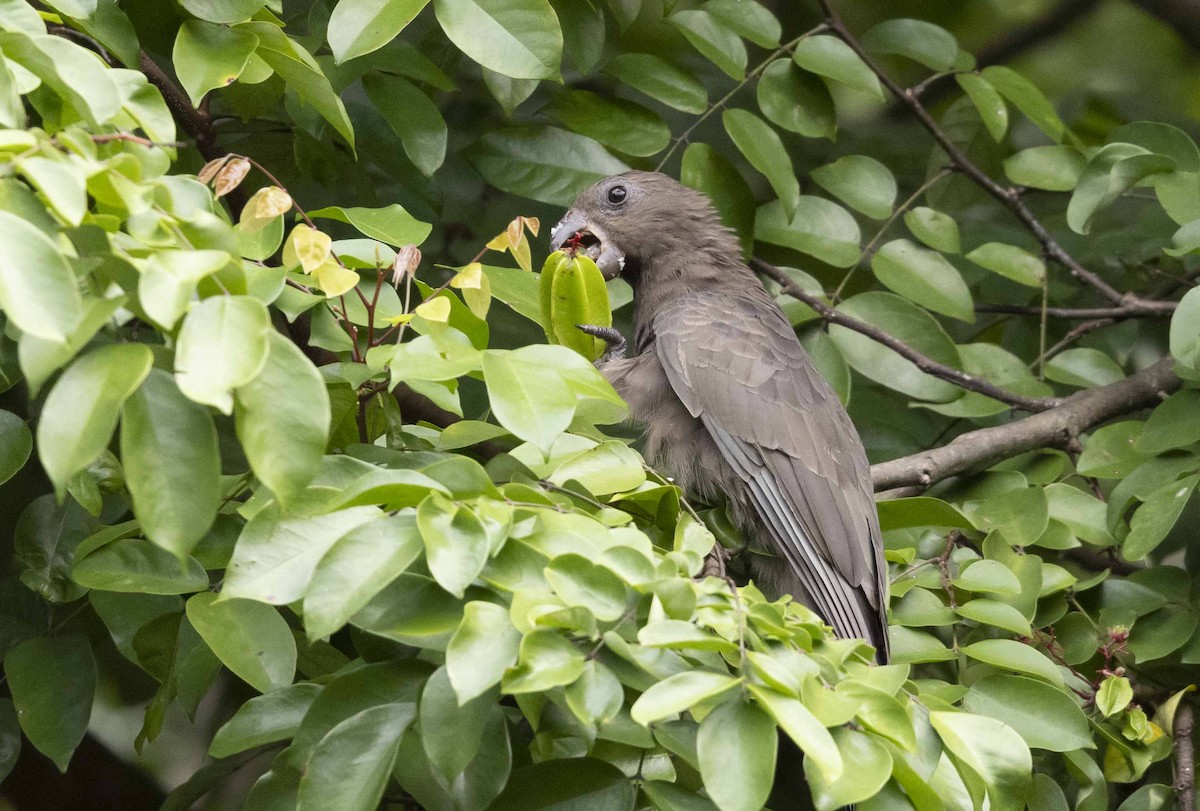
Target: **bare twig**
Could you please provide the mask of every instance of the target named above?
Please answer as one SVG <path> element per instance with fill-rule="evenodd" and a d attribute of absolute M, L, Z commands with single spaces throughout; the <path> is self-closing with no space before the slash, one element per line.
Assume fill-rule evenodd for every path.
<path fill-rule="evenodd" d="M 1148 309 L 1139 304 L 1169 304 L 1174 308 L 1175 302 L 1153 302 L 1144 299 L 1137 305 L 1124 305 L 1109 307 L 1076 308 L 1068 307 L 1045 307 L 1045 314 L 1052 318 L 1071 320 L 1148 318 L 1169 317 L 1171 310 Z M 979 313 L 988 313 L 1039 316 L 1043 313 L 1041 306 L 996 304 L 977 304 L 975 310 Z"/>
<path fill-rule="evenodd" d="M 1084 266 L 1064 249 L 1027 206 L 1016 188 L 1000 184 L 967 157 L 964 151 L 953 141 L 913 92 L 902 87 L 883 70 L 845 25 L 833 9 L 832 0 L 818 0 L 830 30 L 841 38 L 863 61 L 894 96 L 911 111 L 946 154 L 951 165 L 1010 210 L 1034 236 L 1042 247 L 1045 256 L 1065 268 L 1077 279 L 1089 285 L 1114 304 L 1139 308 L 1153 313 L 1171 313 L 1177 305 L 1173 302 L 1146 301 L 1131 293 L 1123 293 Z"/>
<path fill-rule="evenodd" d="M 708 118 L 723 107 L 744 87 L 753 81 L 776 59 L 791 51 L 805 38 L 826 31 L 827 25 L 821 24 L 777 48 L 744 76 L 732 89 L 706 109 L 678 136 L 674 138 L 656 166 L 656 171 L 660 171 L 677 149 L 688 140 L 691 134 Z"/>
<path fill-rule="evenodd" d="M 1181 382 L 1172 370 L 1174 359 L 1166 358 L 1123 380 L 1077 393 L 1056 407 L 1014 422 L 961 434 L 945 446 L 871 466 L 875 491 L 912 486 L 927 486 L 952 476 L 984 469 L 1000 461 L 1038 448 L 1060 448 L 1072 445 L 1081 433 L 1108 420 L 1155 405 L 1179 387 Z"/>
<path fill-rule="evenodd" d="M 826 321 L 856 331 L 886 346 L 914 364 L 919 370 L 965 389 L 991 397 L 1013 407 L 1032 412 L 1039 412 L 1054 408 L 1062 402 L 1059 398 L 1035 398 L 1014 393 L 1001 388 L 984 379 L 958 370 L 934 360 L 893 336 L 874 326 L 854 318 L 828 305 L 818 297 L 805 291 L 797 285 L 780 269 L 758 258 L 751 260 L 752 267 L 779 283 L 784 292 L 809 306 Z"/>

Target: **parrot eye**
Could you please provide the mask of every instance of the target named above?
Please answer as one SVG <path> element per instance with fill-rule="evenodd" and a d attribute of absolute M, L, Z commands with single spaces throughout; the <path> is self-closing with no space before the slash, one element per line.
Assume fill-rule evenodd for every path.
<path fill-rule="evenodd" d="M 623 186 L 617 185 L 612 187 L 607 191 L 606 196 L 607 201 L 614 206 L 618 206 L 624 204 L 628 196 L 628 190 Z"/>

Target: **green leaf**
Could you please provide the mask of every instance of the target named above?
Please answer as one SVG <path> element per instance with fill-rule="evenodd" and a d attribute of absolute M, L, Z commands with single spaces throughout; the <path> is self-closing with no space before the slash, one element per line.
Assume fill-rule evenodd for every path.
<path fill-rule="evenodd" d="M 71 634 L 55 637 L 39 637 L 25 641 L 8 651 L 4 659 L 4 671 L 21 728 L 30 743 L 53 761 L 60 771 L 65 773 L 74 751 L 86 734 L 91 713 L 97 678 L 96 665 L 87 638 L 81 635 Z"/>
<path fill-rule="evenodd" d="M 968 96 L 979 114 L 989 134 L 998 143 L 1003 139 L 1008 127 L 1008 109 L 999 92 L 982 76 L 970 73 L 957 73 L 954 78 Z"/>
<path fill-rule="evenodd" d="M 172 330 L 183 315 L 196 292 L 198 281 L 219 271 L 231 261 L 231 255 L 225 251 L 205 250 L 181 250 L 167 249 L 153 252 L 140 266 L 140 274 L 138 280 L 138 300 L 146 314 L 157 324 L 165 330 Z"/>
<path fill-rule="evenodd" d="M 410 703 L 391 703 L 368 708 L 340 722 L 324 736 L 314 749 L 299 782 L 297 811 L 319 811 L 323 809 L 337 808 L 346 811 L 370 811 L 377 808 L 389 780 L 401 737 L 414 719 L 414 706 Z"/>
<path fill-rule="evenodd" d="M 958 56 L 959 48 L 954 36 L 939 26 L 921 20 L 901 18 L 883 21 L 860 36 L 860 40 L 864 48 L 873 53 L 899 55 L 913 60 L 935 71 L 947 71 L 953 66 Z"/>
<path fill-rule="evenodd" d="M 479 140 L 468 155 L 474 166 L 489 183 L 504 191 L 554 205 L 566 206 L 571 204 L 580 190 L 610 175 L 629 170 L 625 164 L 611 155 L 597 142 L 584 136 L 547 126 L 522 126 L 490 131 Z"/>
<path fill-rule="evenodd" d="M 883 500 L 877 503 L 880 525 L 884 531 L 914 527 L 953 527 L 972 530 L 973 524 L 953 505 L 939 499 L 930 497 L 912 497 Z"/>
<path fill-rule="evenodd" d="M 1174 604 L 1169 604 L 1162 608 L 1138 619 L 1129 637 L 1128 649 L 1136 658 L 1138 662 L 1148 662 L 1168 656 L 1183 647 L 1193 638 L 1198 622 L 1197 615 L 1191 608 Z M 1183 658 L 1186 663 L 1191 657 L 1184 654 Z"/>
<path fill-rule="evenodd" d="M 280 76 L 289 87 L 294 90 L 303 101 L 312 106 L 341 136 L 353 149 L 355 141 L 354 131 L 344 105 L 315 59 L 298 41 L 284 33 L 279 27 L 267 22 L 246 23 L 243 28 L 258 36 L 260 42 L 256 54 Z"/>
<path fill-rule="evenodd" d="M 1044 283 L 1046 272 L 1045 264 L 1040 258 L 1016 246 L 997 242 L 990 242 L 982 245 L 966 254 L 966 258 L 983 267 L 1020 284 L 1040 289 Z"/>
<path fill-rule="evenodd" d="M 514 695 L 524 693 L 537 693 L 574 682 L 583 672 L 585 661 L 583 653 L 571 642 L 553 631 L 535 631 L 525 635 L 521 640 L 517 664 L 506 673 L 502 685 L 503 692 Z"/>
<path fill-rule="evenodd" d="M 1169 334 L 1169 346 L 1171 354 L 1181 365 L 1195 369 L 1200 369 L 1200 289 L 1191 289 L 1184 295 L 1171 319 Z"/>
<path fill-rule="evenodd" d="M 1001 530 L 1009 543 L 1025 546 L 1035 543 L 1047 528 L 1049 512 L 1045 491 L 1037 486 L 1028 488 L 1016 488 L 984 499 L 968 511 L 981 529 Z M 1003 565 L 992 561 L 997 566 Z"/>
<path fill-rule="evenodd" d="M 767 801 L 772 785 L 776 759 L 777 739 L 775 724 L 769 715 L 755 704 L 739 700 L 732 700 L 721 705 L 707 715 L 701 723 L 697 743 L 701 773 L 706 791 L 722 811 L 759 811 Z"/>
<path fill-rule="evenodd" d="M 759 208 L 755 219 L 754 236 L 757 240 L 786 247 L 812 256 L 835 267 L 849 267 L 857 262 L 861 254 L 859 243 L 861 236 L 860 228 L 852 215 L 839 205 L 819 197 L 803 195 L 798 198 L 794 216 L 788 218 L 782 201 L 774 201 Z"/>
<path fill-rule="evenodd" d="M 11 772 L 19 758 L 21 746 L 21 734 L 18 715 L 13 702 L 9 699 L 0 699 L 0 780 L 5 779 Z"/>
<path fill-rule="evenodd" d="M 628 52 L 615 55 L 604 67 L 605 71 L 634 89 L 668 106 L 686 113 L 697 115 L 707 110 L 708 100 L 706 88 L 693 74 L 653 54 Z"/>
<path fill-rule="evenodd" d="M 1066 131 L 1066 127 L 1044 94 L 1028 80 L 1012 69 L 1001 65 L 992 65 L 981 70 L 981 76 L 986 80 L 1035 125 L 1056 142 L 1062 140 Z"/>
<path fill-rule="evenodd" d="M 11 412 L 0 410 L 0 485 L 7 481 L 23 468 L 32 453 L 33 443 L 32 434 L 24 420 Z"/>
<path fill-rule="evenodd" d="M 781 25 L 773 13 L 754 0 L 709 0 L 703 6 L 704 10 L 713 16 L 731 30 L 762 48 L 773 48 L 779 45 L 781 34 Z"/>
<path fill-rule="evenodd" d="M 935 250 L 945 253 L 959 253 L 961 249 L 959 230 L 956 221 L 947 214 L 928 207 L 916 207 L 905 213 L 904 222 L 911 232 L 922 242 Z"/>
<path fill-rule="evenodd" d="M 962 702 L 967 711 L 1001 721 L 1018 733 L 1030 747 L 1059 752 L 1094 747 L 1087 718 L 1074 699 L 1061 690 L 1034 679 L 1022 676 L 995 674 L 974 682 Z"/>
<path fill-rule="evenodd" d="M 887 287 L 926 308 L 970 323 L 974 322 L 974 308 L 971 294 L 959 271 L 939 253 L 922 248 L 906 239 L 897 239 L 884 244 L 872 257 L 871 266 L 877 278 Z"/>
<path fill-rule="evenodd" d="M 267 0 L 180 0 L 181 5 L 191 14 L 203 20 L 216 23 L 233 23 L 248 19 L 267 4 Z"/>
<path fill-rule="evenodd" d="M 207 410 L 183 396 L 168 372 L 154 369 L 124 403 L 121 438 L 121 456 L 135 514 L 147 538 L 183 560 L 206 534 L 214 521 L 221 501 L 220 466 L 217 433 Z"/>
<path fill-rule="evenodd" d="M 460 704 L 449 680 L 445 666 L 441 667 L 430 676 L 421 694 L 419 713 L 422 743 L 431 766 L 448 781 L 452 781 L 468 767 L 479 751 L 485 727 L 498 708 L 495 695 L 482 695 L 470 701 Z"/>
<path fill-rule="evenodd" d="M 578 358 L 573 351 L 564 347 L 525 347 L 517 350 L 488 350 L 483 357 L 483 371 L 490 402 L 497 420 L 514 435 L 537 446 L 547 453 L 555 440 L 569 425 L 575 413 L 576 397 L 554 366 L 545 362 L 557 356 L 564 365 L 563 353 Z"/>
<path fill-rule="evenodd" d="M 666 21 L 676 27 L 694 48 L 717 67 L 735 80 L 743 79 L 748 56 L 745 47 L 739 36 L 717 17 L 702 9 L 691 9 L 673 12 Z"/>
<path fill-rule="evenodd" d="M 1000 721 L 986 717 L 947 711 L 930 712 L 930 721 L 949 751 L 961 762 L 971 768 L 986 785 L 991 808 L 997 811 L 1019 811 L 1024 808 L 1031 782 L 1032 761 L 1028 748 L 1017 733 Z"/>
<path fill-rule="evenodd" d="M 592 138 L 620 153 L 642 157 L 656 154 L 667 147 L 671 139 L 670 129 L 656 114 L 637 103 L 584 90 L 563 90 L 556 94 L 543 110 L 548 114 L 579 134 Z"/>
<path fill-rule="evenodd" d="M 1045 376 L 1054 381 L 1083 388 L 1106 385 L 1124 379 L 1125 375 L 1120 366 L 1113 358 L 1099 350 L 1085 347 L 1076 347 L 1061 352 L 1045 364 Z"/>
<path fill-rule="evenodd" d="M 804 69 L 833 80 L 852 89 L 873 95 L 879 101 L 885 101 L 884 91 L 877 76 L 841 38 L 831 35 L 817 35 L 804 38 L 796 47 L 793 53 L 794 62 Z"/>
<path fill-rule="evenodd" d="M 757 88 L 758 103 L 764 115 L 779 127 L 809 137 L 823 137 L 833 140 L 836 133 L 836 115 L 833 100 L 826 85 L 819 79 L 800 70 L 789 60 L 782 58 L 771 63 L 760 76 Z"/>
<path fill-rule="evenodd" d="M 323 689 L 319 684 L 298 683 L 270 693 L 252 698 L 240 706 L 237 711 L 216 733 L 208 750 L 209 757 L 224 758 L 256 747 L 289 739 L 294 736 L 310 706 Z"/>
<path fill-rule="evenodd" d="M 30 35 L 16 31 L 0 32 L 0 47 L 6 59 L 19 65 L 37 77 L 92 127 L 99 127 L 107 123 L 120 112 L 122 105 L 122 94 L 115 78 L 116 72 L 109 69 L 88 49 L 61 37 L 50 35 Z M 3 223 L 5 232 L 12 233 L 7 223 Z M 17 244 L 14 238 L 13 250 Z"/>
<path fill-rule="evenodd" d="M 971 658 L 997 667 L 1028 674 L 1060 688 L 1063 686 L 1063 677 L 1053 662 L 1034 648 L 1016 641 L 1007 639 L 987 639 L 961 647 L 961 652 Z"/>
<path fill-rule="evenodd" d="M 1108 136 L 1108 141 L 1130 143 L 1140 146 L 1150 152 L 1166 156 L 1174 160 L 1179 171 L 1188 173 L 1200 171 L 1200 149 L 1187 133 L 1177 127 L 1162 122 L 1152 121 L 1134 121 L 1114 129 Z"/>
<path fill-rule="evenodd" d="M 393 40 L 419 13 L 428 4 L 429 0 L 339 0 L 328 20 L 328 41 L 336 62 L 341 63 L 378 50 Z"/>
<path fill-rule="evenodd" d="M 1178 520 L 1200 480 L 1200 476 L 1193 475 L 1177 481 L 1169 482 L 1155 490 L 1134 513 L 1130 521 L 1130 530 L 1122 544 L 1122 557 L 1132 561 L 1140 560 L 1155 549 L 1166 537 Z"/>
<path fill-rule="evenodd" d="M 1013 572 L 997 561 L 984 559 L 976 561 L 962 570 L 962 573 L 953 581 L 956 587 L 972 592 L 1011 595 L 1019 594 L 1021 590 L 1019 582 Z M 1034 488 L 1038 493 L 1042 492 Z"/>
<path fill-rule="evenodd" d="M 545 577 L 555 592 L 569 606 L 580 606 L 589 610 L 598 620 L 609 622 L 620 619 L 626 611 L 626 589 L 622 580 L 608 568 L 593 563 L 584 556 L 573 554 L 563 554 L 553 558 L 545 570 Z"/>
<path fill-rule="evenodd" d="M 296 345 L 273 330 L 267 334 L 268 355 L 256 375 L 235 391 L 235 426 L 242 449 L 256 476 L 284 503 L 290 503 L 300 495 L 319 470 L 329 435 L 331 408 L 327 390 L 320 374 Z"/>
<path fill-rule="evenodd" d="M 1105 208 L 1140 181 L 1153 175 L 1171 171 L 1175 166 L 1174 161 L 1165 156 L 1152 154 L 1140 147 L 1131 144 L 1113 143 L 1103 147 L 1092 156 L 1080 177 L 1067 208 L 1067 225 L 1077 233 L 1086 235 L 1091 232 L 1092 221 L 1096 213 Z"/>
<path fill-rule="evenodd" d="M 190 598 L 186 605 L 187 617 L 206 644 L 232 672 L 262 694 L 288 686 L 294 678 L 297 654 L 295 641 L 286 621 L 273 607 L 252 600 L 228 599 L 211 592 L 203 592 Z"/>
<path fill-rule="evenodd" d="M 1009 604 L 986 598 L 975 598 L 957 607 L 956 611 L 960 616 L 970 620 L 1000 628 L 1021 636 L 1032 636 L 1031 623 L 1018 609 Z"/>
<path fill-rule="evenodd" d="M 839 751 L 832 737 L 826 728 L 800 700 L 751 684 L 748 689 L 758 702 L 771 716 L 779 726 L 804 752 L 807 760 L 811 760 L 826 782 L 836 782 L 844 772 L 844 765 Z"/>
<path fill-rule="evenodd" d="M 304 622 L 310 640 L 329 636 L 344 625 L 378 593 L 411 565 L 422 552 L 423 547 L 414 517 L 409 514 L 384 517 L 361 524 L 339 539 L 319 561 L 304 597 Z"/>
<path fill-rule="evenodd" d="M 1134 698 L 1133 690 L 1128 678 L 1117 676 L 1109 676 L 1104 679 L 1095 695 L 1095 703 L 1098 710 L 1107 718 L 1123 711 Z"/>
<path fill-rule="evenodd" d="M 0 263 L 0 308 L 21 331 L 57 343 L 65 343 L 83 316 L 82 300 L 75 275 L 54 243 L 39 229 L 25 220 L 7 211 L 0 210 L 0 229 L 10 237 L 4 261 Z"/>
<path fill-rule="evenodd" d="M 891 214 L 897 192 L 896 181 L 886 166 L 874 159 L 863 155 L 849 155 L 811 171 L 810 175 L 817 184 L 851 207 L 875 219 L 885 219 Z"/>
<path fill-rule="evenodd" d="M 140 344 L 115 344 L 98 348 L 80 357 L 63 373 L 48 395 L 37 426 L 37 445 L 42 464 L 60 497 L 72 477 L 93 462 L 108 445 L 114 431 L 121 406 L 145 379 L 151 369 L 152 353 L 148 347 Z"/>
<path fill-rule="evenodd" d="M 473 601 L 465 606 L 462 620 L 451 639 L 446 652 L 446 666 L 449 678 L 461 704 L 478 696 L 500 682 L 505 670 L 516 662 L 521 638 L 509 619 L 507 610 L 492 603 Z"/>
<path fill-rule="evenodd" d="M 1185 389 L 1171 395 L 1152 411 L 1134 445 L 1139 454 L 1155 455 L 1171 449 L 1186 447 L 1200 440 L 1200 391 L 1193 389 Z M 1088 443 L 1095 441 L 1097 431 Z"/>
<path fill-rule="evenodd" d="M 76 166 L 68 162 L 35 156 L 19 161 L 17 167 L 21 173 L 45 200 L 49 209 L 68 225 L 79 226 L 87 209 L 86 179 L 82 171 Z"/>
<path fill-rule="evenodd" d="M 377 507 L 360 506 L 311 517 L 282 516 L 277 504 L 269 504 L 258 511 L 243 529 L 228 567 L 222 593 L 226 597 L 244 597 L 277 605 L 291 603 L 303 597 L 311 581 L 318 562 L 341 537 L 381 514 Z"/>
<path fill-rule="evenodd" d="M 439 23 L 449 39 L 469 57 L 486 68 L 516 79 L 558 79 L 560 72 L 563 40 L 557 17 L 547 0 L 435 0 L 434 9 Z"/>
<path fill-rule="evenodd" d="M 263 368 L 268 358 L 269 342 L 268 335 L 273 332 L 266 306 L 259 300 L 249 296 L 232 296 L 218 295 L 202 301 L 190 310 L 180 331 L 175 354 L 176 381 L 181 391 L 194 402 L 215 407 L 227 415 L 233 411 L 233 390 L 253 380 Z"/>
<path fill-rule="evenodd" d="M 30 501 L 21 512 L 13 532 L 13 558 L 21 566 L 20 581 L 31 590 L 50 602 L 66 603 L 77 599 L 85 592 L 69 578 L 69 572 L 75 551 L 84 540 L 95 533 L 97 528 L 91 516 L 72 498 L 59 505 L 53 494 L 45 494 Z"/>
<path fill-rule="evenodd" d="M 755 221 L 754 215 L 755 207 L 754 196 L 742 176 L 729 160 L 714 150 L 710 145 L 697 142 L 689 145 L 683 153 L 680 170 L 680 182 L 707 195 L 717 209 L 724 224 L 737 232 L 744 256 L 749 256 L 753 248 Z"/>
<path fill-rule="evenodd" d="M 905 299 L 890 293 L 869 292 L 847 299 L 837 308 L 846 314 L 874 325 L 932 358 L 953 367 L 960 366 L 958 352 L 954 344 L 931 315 Z M 921 372 L 915 365 L 872 339 L 843 327 L 831 324 L 829 334 L 852 368 L 874 381 L 911 396 L 936 402 L 944 402 L 958 397 L 961 391 L 951 384 Z"/>
<path fill-rule="evenodd" d="M 249 31 L 197 20 L 186 20 L 180 28 L 175 40 L 172 58 L 179 80 L 194 106 L 198 106 L 209 91 L 230 85 L 242 74 L 259 44 L 258 36 Z"/>
<path fill-rule="evenodd" d="M 818 811 L 832 811 L 875 796 L 887 781 L 892 772 L 892 755 L 882 742 L 877 738 L 849 728 L 841 728 L 833 731 L 833 737 L 837 744 L 844 766 L 842 775 L 834 781 L 827 781 L 814 762 L 807 757 L 804 762 L 804 772 L 812 790 L 814 803 Z"/>
<path fill-rule="evenodd" d="M 439 493 L 433 492 L 418 507 L 416 521 L 425 545 L 426 561 L 431 573 L 440 586 L 457 597 L 462 598 L 466 589 L 480 573 L 489 556 L 490 544 L 484 525 L 476 514 L 468 508 L 457 504 Z"/>
<path fill-rule="evenodd" d="M 72 578 L 82 586 L 105 591 L 168 595 L 198 592 L 209 588 L 209 578 L 202 565 L 192 557 L 180 558 L 148 541 L 137 538 L 125 538 L 106 545 L 76 560 L 72 568 Z"/>
<path fill-rule="evenodd" d="M 1009 179 L 1016 184 L 1051 191 L 1070 191 L 1074 189 L 1080 178 L 1088 161 L 1076 148 L 1062 145 L 1046 145 L 1029 148 L 1016 153 L 1004 160 L 1004 170 Z"/>
<path fill-rule="evenodd" d="M 722 115 L 722 121 L 727 133 L 752 166 L 766 177 L 782 204 L 787 219 L 795 218 L 800 201 L 800 190 L 790 158 L 777 133 L 766 123 L 749 111 L 738 109 L 727 109 Z"/>
<path fill-rule="evenodd" d="M 396 247 L 422 244 L 433 228 L 428 224 L 415 219 L 403 207 L 395 202 L 387 206 L 379 208 L 347 208 L 332 206 L 309 212 L 310 217 L 330 219 L 350 224 L 364 235 Z"/>
<path fill-rule="evenodd" d="M 631 811 L 634 807 L 635 791 L 629 780 L 618 768 L 607 762 L 589 757 L 572 757 L 563 759 L 552 759 L 518 769 L 513 772 L 500 796 L 488 807 L 490 811 L 568 811 L 574 809 L 593 811 Z"/>
<path fill-rule="evenodd" d="M 436 104 L 422 91 L 413 84 L 401 78 L 374 73 L 363 77 L 362 85 L 369 99 L 400 138 L 407 156 L 424 176 L 431 176 L 444 162 L 448 136 L 447 125 Z"/>
<path fill-rule="evenodd" d="M 1103 426 L 1092 432 L 1076 462 L 1076 469 L 1081 475 L 1100 478 L 1124 478 L 1149 457 L 1141 451 L 1140 440 L 1145 423 L 1139 420 L 1127 420 Z M 1166 439 L 1167 435 L 1163 434 L 1159 438 Z"/>

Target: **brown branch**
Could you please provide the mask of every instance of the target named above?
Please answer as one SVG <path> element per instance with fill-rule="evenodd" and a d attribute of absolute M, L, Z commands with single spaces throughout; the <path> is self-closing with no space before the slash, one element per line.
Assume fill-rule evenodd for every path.
<path fill-rule="evenodd" d="M 1044 312 L 1048 317 L 1072 320 L 1144 318 L 1169 317 L 1170 311 L 1154 311 L 1138 305 L 1132 306 L 1127 304 L 1122 306 L 1082 308 L 1058 307 L 1047 307 Z M 979 304 L 975 306 L 976 312 L 1020 315 L 1041 316 L 1043 312 L 1042 307 L 1030 305 Z M 1175 302 L 1156 302 L 1144 301 L 1143 303 L 1171 304 L 1173 309 Z"/>
<path fill-rule="evenodd" d="M 1017 421 L 964 433 L 944 446 L 871 466 L 875 491 L 914 486 L 927 487 L 946 478 L 987 468 L 1000 461 L 1039 448 L 1065 448 L 1073 445 L 1080 434 L 1101 423 L 1155 405 L 1179 387 L 1181 382 L 1172 370 L 1174 359 L 1166 358 L 1121 381 L 1077 393 L 1056 407 Z"/>
<path fill-rule="evenodd" d="M 797 285 L 780 269 L 762 260 L 755 258 L 750 261 L 753 268 L 776 281 L 788 295 L 806 304 L 826 321 L 858 332 L 886 346 L 915 365 L 921 371 L 951 383 L 969 391 L 974 391 L 1020 409 L 1036 413 L 1057 407 L 1062 401 L 1058 398 L 1034 398 L 1014 393 L 1001 388 L 980 377 L 968 374 L 936 361 L 893 336 L 874 326 L 854 318 L 828 305 L 818 297 L 805 291 Z"/>
<path fill-rule="evenodd" d="M 1192 708 L 1186 700 L 1180 700 L 1173 722 L 1175 789 L 1179 811 L 1194 811 L 1194 781 L 1195 777 L 1194 744 L 1192 737 L 1194 729 L 1194 721 Z"/>
<path fill-rule="evenodd" d="M 1044 255 L 1065 268 L 1077 279 L 1089 285 L 1114 304 L 1140 308 L 1157 313 L 1169 313 L 1175 309 L 1175 303 L 1146 301 L 1131 293 L 1123 293 L 1086 268 L 1065 250 L 1026 205 L 1016 188 L 1000 184 L 969 159 L 932 116 L 913 91 L 902 87 L 883 70 L 848 29 L 833 9 L 831 0 L 818 0 L 830 30 L 839 36 L 863 61 L 889 91 L 912 112 L 946 154 L 951 165 L 1010 210 L 1034 236 L 1042 247 Z"/>

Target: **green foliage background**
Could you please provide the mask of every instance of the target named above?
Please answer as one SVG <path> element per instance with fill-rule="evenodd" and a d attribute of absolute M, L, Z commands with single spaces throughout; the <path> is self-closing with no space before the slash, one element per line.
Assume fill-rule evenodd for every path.
<path fill-rule="evenodd" d="M 1200 653 L 1195 581 L 1200 382 L 1200 150 L 1196 145 L 1196 60 L 1168 29 L 1121 2 L 1076 5 L 1087 18 L 1013 64 L 975 64 L 999 33 L 1038 20 L 1044 4 L 846 3 L 844 20 L 817 3 L 738 0 L 61 0 L 0 2 L 0 512 L 2 519 L 0 793 L 26 792 L 40 756 L 66 772 L 86 735 L 97 735 L 171 784 L 165 807 L 517 809 L 789 809 L 798 796 L 769 797 L 781 734 L 796 744 L 818 809 L 1165 809 L 1195 791 L 1178 767 L 1191 757 L 1189 697 Z M 838 639 L 805 607 L 761 595 L 735 557 L 728 579 L 699 577 L 715 543 L 740 548 L 718 505 L 691 504 L 629 444 L 622 402 L 579 351 L 597 349 L 569 332 L 579 312 L 546 310 L 537 291 L 546 227 L 587 183 L 627 167 L 662 168 L 709 194 L 760 265 L 820 368 L 849 407 L 874 463 L 896 460 L 880 511 L 891 567 L 893 664 L 876 668 L 864 643 Z M 992 441 L 994 454 L 947 477 L 916 456 L 963 435 L 957 447 Z M 1031 424 L 1103 400 L 1108 410 L 1029 445 L 1013 442 Z M 618 326 L 628 326 L 628 285 L 607 288 Z M 907 106 L 888 94 L 887 82 L 921 90 Z M 589 288 L 587 322 L 610 317 Z M 179 767 L 188 749 L 208 749 L 205 765 Z M 101 780 L 124 780 L 119 761 Z"/>

